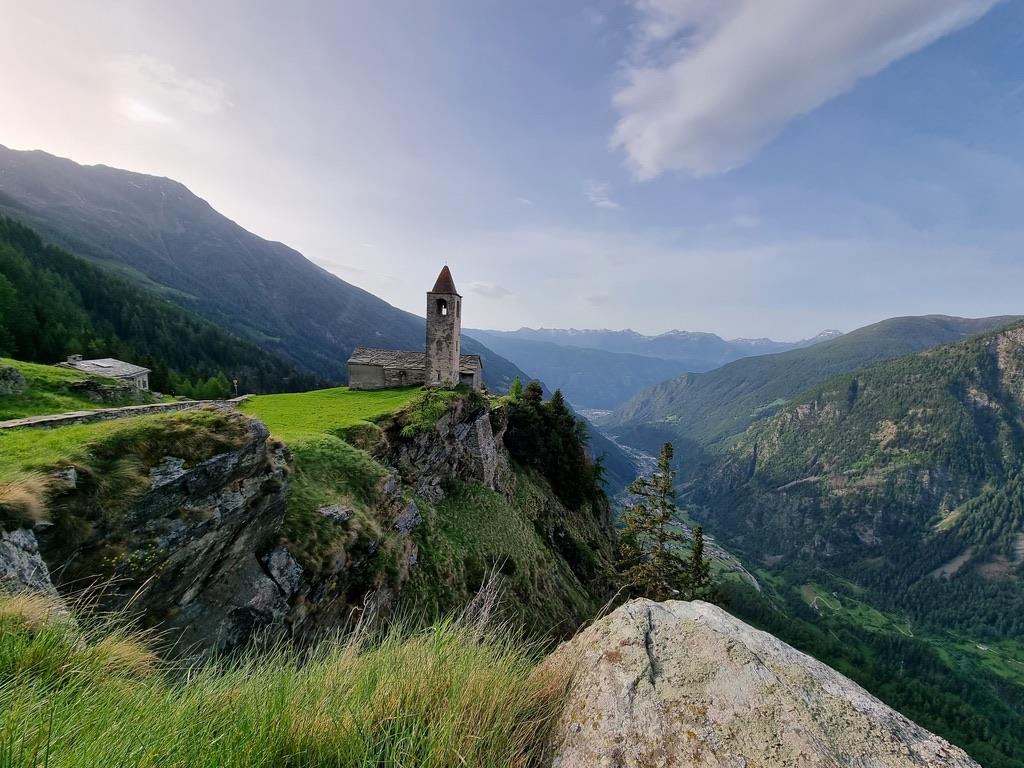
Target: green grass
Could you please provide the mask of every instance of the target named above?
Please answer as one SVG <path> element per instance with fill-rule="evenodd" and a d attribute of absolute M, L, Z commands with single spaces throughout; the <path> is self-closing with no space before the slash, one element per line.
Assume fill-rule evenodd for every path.
<path fill-rule="evenodd" d="M 335 432 L 392 413 L 411 403 L 423 391 L 417 387 L 384 390 L 360 391 L 340 387 L 303 393 L 254 396 L 242 405 L 241 410 L 262 420 L 275 436 L 289 444 L 301 439 Z"/>
<path fill-rule="evenodd" d="M 143 402 L 136 400 L 127 400 L 111 402 L 97 402 L 70 389 L 71 384 L 89 380 L 98 380 L 116 386 L 121 384 L 115 380 L 86 374 L 81 372 L 54 366 L 28 363 L 0 357 L 0 366 L 14 366 L 25 378 L 29 387 L 23 392 L 10 395 L 0 395 L 0 420 L 4 420 L 73 411 L 88 410 Z M 151 397 L 144 401 L 152 401 Z"/>
<path fill-rule="evenodd" d="M 209 411 L 198 410 L 166 414 L 154 414 L 130 418 L 51 428 L 24 428 L 0 430 L 0 482 L 6 482 L 26 473 L 89 462 L 94 449 L 115 439 L 125 442 L 151 439 L 162 432 L 173 433 L 176 426 L 187 425 L 198 426 L 206 424 L 211 430 L 203 435 L 216 438 L 216 427 L 224 420 Z M 213 439 L 209 447 L 222 445 L 224 441 Z"/>
<path fill-rule="evenodd" d="M 263 421 L 275 437 L 284 441 L 292 452 L 294 467 L 287 512 L 281 533 L 291 552 L 314 573 L 351 549 L 372 541 L 376 543 L 369 570 L 377 580 L 395 575 L 399 558 L 394 550 L 395 533 L 384 529 L 374 510 L 380 483 L 387 471 L 363 450 L 354 446 L 363 437 L 371 438 L 380 431 L 371 421 L 402 410 L 422 396 L 423 390 L 418 387 L 382 390 L 360 391 L 340 387 L 303 393 L 254 396 L 243 404 L 241 411 Z M 341 527 L 319 514 L 319 509 L 329 505 L 340 505 L 353 513 L 346 526 Z"/>
<path fill-rule="evenodd" d="M 359 538 L 383 543 L 374 554 L 374 560 L 387 568 L 394 532 L 385 531 L 373 509 L 380 483 L 386 473 L 384 468 L 363 451 L 332 435 L 320 435 L 297 441 L 291 445 L 295 468 L 292 478 L 287 513 L 283 523 L 282 534 L 294 556 L 306 567 L 315 571 L 326 566 L 341 551 L 352 547 Z M 346 527 L 342 528 L 321 515 L 318 510 L 329 505 L 339 505 L 353 513 Z"/>
<path fill-rule="evenodd" d="M 589 588 L 591 579 L 600 579 L 600 534 L 595 527 L 588 530 L 589 512 L 572 514 L 561 508 L 543 479 L 534 473 L 519 468 L 512 499 L 478 485 L 462 485 L 436 506 L 421 504 L 427 523 L 420 536 L 419 561 L 403 594 L 404 603 L 428 616 L 442 614 L 468 601 L 492 573 L 496 574 L 506 599 L 505 609 L 535 637 L 559 637 L 595 615 L 600 607 Z M 570 532 L 558 538 L 574 551 L 558 552 L 540 533 L 553 517 Z"/>
<path fill-rule="evenodd" d="M 85 766 L 131 766 L 139 768 L 362 768 L 457 768 L 524 768 L 545 764 L 549 736 L 564 703 L 572 669 L 538 664 L 536 654 L 506 633 L 482 630 L 468 622 L 446 620 L 415 633 L 396 629 L 373 639 L 364 634 L 324 643 L 301 658 L 284 648 L 228 662 L 210 662 L 185 674 L 162 666 L 144 639 L 113 627 L 86 628 L 51 615 L 40 598 L 0 597 L 0 766 L 7 768 L 81 768 Z"/>

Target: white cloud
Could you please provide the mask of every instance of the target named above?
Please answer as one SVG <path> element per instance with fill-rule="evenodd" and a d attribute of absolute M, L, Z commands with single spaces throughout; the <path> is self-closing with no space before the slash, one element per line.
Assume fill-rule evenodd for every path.
<path fill-rule="evenodd" d="M 511 295 L 512 291 L 502 286 L 490 282 L 480 281 L 476 281 L 468 284 L 468 291 L 491 299 L 501 299 Z"/>
<path fill-rule="evenodd" d="M 114 58 L 106 67 L 116 97 L 115 107 L 119 114 L 135 122 L 163 125 L 174 125 L 191 115 L 214 115 L 231 106 L 223 83 L 213 79 L 201 79 L 183 75 L 172 65 L 153 56 L 137 55 L 125 55 Z"/>
<path fill-rule="evenodd" d="M 772 0 L 633 0 L 639 18 L 633 29 L 634 43 L 624 70 L 624 83 L 613 98 L 620 117 L 612 137 L 612 145 L 624 149 L 634 174 L 646 180 L 668 170 L 681 170 L 697 176 L 720 174 L 744 164 L 791 120 L 814 109 L 901 58 L 976 20 L 1000 0 Z"/>
<path fill-rule="evenodd" d="M 609 185 L 603 182 L 589 181 L 584 184 L 584 192 L 587 198 L 595 207 L 607 209 L 617 209 L 621 208 L 620 204 L 611 198 L 610 193 Z"/>

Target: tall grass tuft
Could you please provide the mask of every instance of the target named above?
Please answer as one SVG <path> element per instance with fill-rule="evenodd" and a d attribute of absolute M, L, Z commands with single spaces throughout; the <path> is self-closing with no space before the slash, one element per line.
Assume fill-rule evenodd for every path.
<path fill-rule="evenodd" d="M 46 478 L 41 473 L 31 472 L 16 478 L 0 482 L 0 524 L 10 524 L 16 526 L 31 526 L 47 519 L 46 491 L 48 486 Z"/>
<path fill-rule="evenodd" d="M 536 664 L 536 653 L 505 630 L 482 631 L 475 622 L 452 618 L 416 632 L 393 628 L 380 633 L 356 632 L 299 655 L 286 648 L 209 662 L 197 668 L 178 669 L 159 663 L 146 639 L 112 623 L 93 630 L 57 612 L 47 612 L 39 600 L 0 596 L 0 768 L 108 766 L 317 768 L 321 767 L 434 768 L 462 766 L 509 768 L 543 765 L 550 731 L 563 705 L 572 670 Z"/>

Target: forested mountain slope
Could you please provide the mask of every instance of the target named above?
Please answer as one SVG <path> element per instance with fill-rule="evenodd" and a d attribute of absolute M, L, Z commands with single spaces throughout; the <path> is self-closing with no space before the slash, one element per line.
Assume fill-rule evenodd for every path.
<path fill-rule="evenodd" d="M 261 239 L 225 217 L 177 181 L 101 166 L 85 166 L 41 152 L 22 152 L 0 147 L 0 211 L 35 227 L 48 238 L 79 255 L 119 269 L 130 278 L 160 288 L 168 299 L 292 362 L 296 366 L 336 384 L 347 380 L 346 362 L 353 348 L 360 345 L 419 350 L 424 344 L 424 319 L 398 309 L 325 271 L 286 245 Z M 467 339 L 462 351 L 483 356 L 487 384 L 502 391 L 521 371 L 478 343 Z"/>
<path fill-rule="evenodd" d="M 782 566 L 788 560 L 812 562 L 877 592 L 877 597 L 918 621 L 998 637 L 1024 637 L 1024 324 L 836 377 L 797 399 L 773 417 L 754 426 L 693 485 L 690 496 L 709 525 L 723 538 L 749 555 Z"/>
<path fill-rule="evenodd" d="M 629 439 L 641 446 L 667 439 L 695 442 L 705 448 L 740 433 L 756 420 L 770 415 L 799 393 L 839 373 L 851 371 L 872 363 L 923 350 L 1007 325 L 1017 319 L 1011 316 L 971 319 L 934 315 L 889 319 L 807 348 L 739 360 L 707 373 L 687 374 L 662 383 L 642 392 L 612 414 L 607 423 L 618 431 L 631 432 Z"/>
<path fill-rule="evenodd" d="M 287 362 L 167 301 L 155 293 L 56 247 L 45 245 L 35 231 L 0 215 L 0 356 L 53 364 L 76 352 L 91 357 L 118 357 L 152 368 L 151 388 L 161 391 L 188 390 L 187 381 L 197 383 L 212 377 L 239 380 L 241 391 L 280 391 L 311 388 L 317 384 L 316 376 L 299 371 Z"/>

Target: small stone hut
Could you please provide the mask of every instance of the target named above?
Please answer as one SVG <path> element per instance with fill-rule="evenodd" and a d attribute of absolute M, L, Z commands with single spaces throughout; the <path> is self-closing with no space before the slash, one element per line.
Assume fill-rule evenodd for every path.
<path fill-rule="evenodd" d="M 105 376 L 117 379 L 131 385 L 139 390 L 149 390 L 148 376 L 151 370 L 134 364 L 111 358 L 107 358 L 88 360 L 83 359 L 81 355 L 70 355 L 65 362 L 58 364 L 59 366 L 97 375 Z"/>

